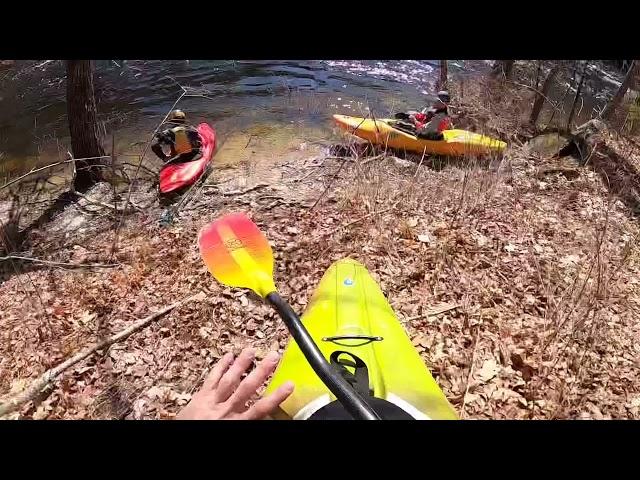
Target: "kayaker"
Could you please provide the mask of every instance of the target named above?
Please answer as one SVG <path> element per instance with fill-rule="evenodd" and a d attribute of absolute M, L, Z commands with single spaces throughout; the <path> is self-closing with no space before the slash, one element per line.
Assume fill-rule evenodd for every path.
<path fill-rule="evenodd" d="M 448 105 L 450 102 L 450 96 L 448 92 L 443 90 L 437 93 L 437 100 L 429 107 L 424 109 L 420 112 L 410 111 L 406 113 L 396 114 L 396 118 L 410 120 L 418 137 L 430 140 L 443 140 L 442 131 L 452 128 L 452 126 L 448 111 Z"/>
<path fill-rule="evenodd" d="M 186 114 L 181 110 L 173 110 L 169 115 L 167 123 L 165 124 L 166 128 L 156 133 L 151 146 L 152 151 L 166 164 L 171 163 L 181 163 L 193 160 L 200 154 L 201 140 L 196 128 L 190 125 L 186 124 Z M 164 145 L 170 148 L 170 155 L 165 154 L 163 149 Z"/>
<path fill-rule="evenodd" d="M 414 116 L 413 120 L 416 127 L 416 133 L 418 138 L 422 138 L 430 140 L 442 140 L 444 137 L 442 133 L 443 131 L 451 128 L 451 120 L 448 111 L 448 105 L 450 102 L 450 97 L 448 91 L 440 91 L 437 95 L 437 99 L 435 103 L 425 111 Z"/>
<path fill-rule="evenodd" d="M 247 407 L 246 403 L 257 394 L 258 390 L 277 367 L 280 358 L 277 352 L 271 352 L 260 362 L 256 368 L 243 379 L 242 377 L 252 365 L 255 357 L 255 350 L 251 348 L 245 348 L 234 362 L 234 354 L 228 353 L 216 364 L 198 392 L 193 396 L 191 400 L 177 415 L 175 419 L 184 420 L 256 420 L 265 418 L 290 396 L 294 389 L 293 383 L 286 382 L 270 395 L 262 398 L 254 403 L 251 407 Z"/>

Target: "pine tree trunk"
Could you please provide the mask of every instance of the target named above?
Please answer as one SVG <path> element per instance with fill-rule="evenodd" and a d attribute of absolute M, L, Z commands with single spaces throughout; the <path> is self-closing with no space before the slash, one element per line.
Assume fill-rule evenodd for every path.
<path fill-rule="evenodd" d="M 553 83 L 559 71 L 559 66 L 555 65 L 557 66 L 552 67 L 544 81 L 541 92 L 537 92 L 529 120 L 532 125 L 535 125 L 543 106 L 551 86 Z"/>
<path fill-rule="evenodd" d="M 634 86 L 640 63 L 637 59 L 633 61 L 628 71 L 622 84 L 612 99 L 605 108 L 602 113 L 602 118 L 607 119 L 611 119 L 617 109 L 622 101 L 628 89 Z"/>
<path fill-rule="evenodd" d="M 94 93 L 92 64 L 90 60 L 67 60 L 67 108 L 72 150 L 74 158 L 87 158 L 104 156 L 105 152 L 102 143 L 102 136 L 98 127 L 96 107 Z M 102 159 L 78 161 L 76 167 L 77 171 L 74 183 L 74 189 L 79 192 L 84 192 L 102 178 L 100 168 L 89 168 L 93 165 L 104 163 Z"/>

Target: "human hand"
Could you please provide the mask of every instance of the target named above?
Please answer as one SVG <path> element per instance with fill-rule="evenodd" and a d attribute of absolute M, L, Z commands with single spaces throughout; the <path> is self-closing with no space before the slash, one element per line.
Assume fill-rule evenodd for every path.
<path fill-rule="evenodd" d="M 240 378 L 249 369 L 255 356 L 255 349 L 245 348 L 234 362 L 234 355 L 228 352 L 215 366 L 205 381 L 201 389 L 196 393 L 188 404 L 177 414 L 176 419 L 185 420 L 255 420 L 265 418 L 272 412 L 293 392 L 294 386 L 292 382 L 286 382 L 270 395 L 259 400 L 249 408 L 246 404 L 248 400 L 273 372 L 278 364 L 279 356 L 276 352 L 270 352 L 244 380 Z"/>

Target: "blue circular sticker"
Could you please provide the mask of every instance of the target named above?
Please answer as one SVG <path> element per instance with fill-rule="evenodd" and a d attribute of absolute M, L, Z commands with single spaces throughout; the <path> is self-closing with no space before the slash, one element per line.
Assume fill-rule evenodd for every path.
<path fill-rule="evenodd" d="M 343 283 L 344 283 L 344 285 L 348 286 L 352 286 L 354 282 L 353 281 L 352 279 L 348 278 L 346 278 Z"/>

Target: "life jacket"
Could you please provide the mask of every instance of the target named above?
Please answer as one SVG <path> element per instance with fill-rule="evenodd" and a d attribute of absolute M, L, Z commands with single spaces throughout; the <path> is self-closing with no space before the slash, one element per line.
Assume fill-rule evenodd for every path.
<path fill-rule="evenodd" d="M 171 130 L 174 135 L 173 152 L 171 152 L 175 155 L 189 153 L 195 148 L 191 140 L 187 129 L 183 126 L 179 126 L 171 129 Z"/>
<path fill-rule="evenodd" d="M 440 133 L 445 130 L 448 130 L 452 128 L 452 123 L 450 118 L 447 114 L 438 124 L 437 131 Z"/>
<path fill-rule="evenodd" d="M 447 113 L 443 112 L 439 112 L 432 116 L 430 120 L 416 128 L 424 133 L 429 132 L 436 132 L 440 133 L 451 128 L 451 122 L 450 118 Z"/>

